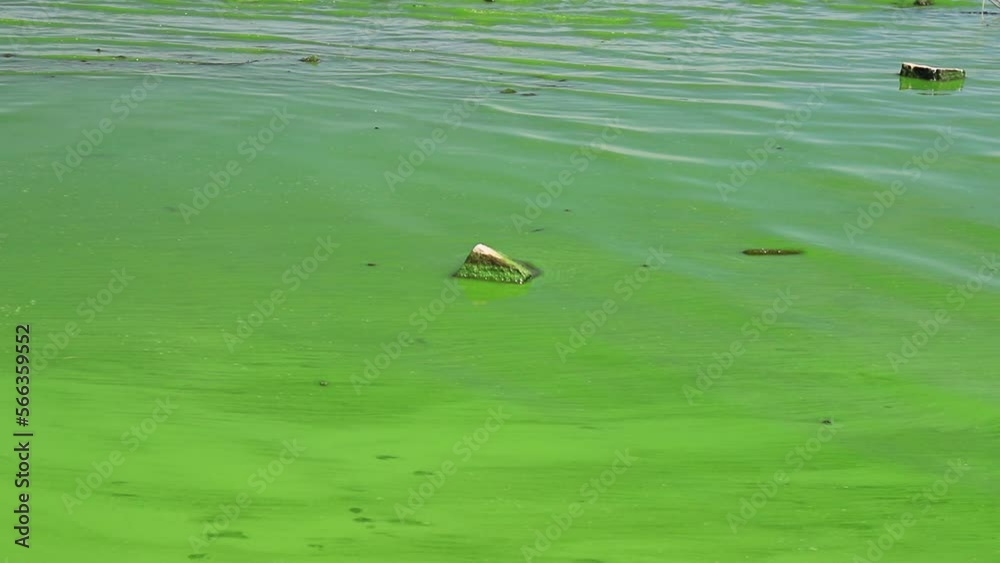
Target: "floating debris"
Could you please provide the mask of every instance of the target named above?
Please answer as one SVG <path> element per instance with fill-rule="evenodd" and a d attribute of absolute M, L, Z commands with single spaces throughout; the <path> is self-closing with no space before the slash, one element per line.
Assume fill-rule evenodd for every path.
<path fill-rule="evenodd" d="M 901 77 L 923 79 L 921 80 L 940 81 L 963 80 L 966 76 L 966 70 L 955 68 L 942 68 L 903 62 L 899 73 Z"/>
<path fill-rule="evenodd" d="M 760 255 L 795 255 L 802 254 L 803 250 L 793 249 L 770 249 L 758 248 L 756 249 L 749 249 L 741 251 L 743 254 L 755 256 Z"/>

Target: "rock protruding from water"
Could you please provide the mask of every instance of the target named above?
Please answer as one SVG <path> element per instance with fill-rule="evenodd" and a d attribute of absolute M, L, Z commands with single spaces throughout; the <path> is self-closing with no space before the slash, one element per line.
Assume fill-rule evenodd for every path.
<path fill-rule="evenodd" d="M 914 78 L 932 81 L 943 81 L 960 80 L 966 78 L 966 73 L 964 69 L 950 68 L 941 68 L 904 62 L 901 67 L 900 76 L 910 78 Z"/>
<path fill-rule="evenodd" d="M 477 244 L 472 250 L 461 267 L 454 275 L 454 277 L 508 283 L 523 284 L 537 275 L 537 271 L 528 265 L 512 259 L 494 249 L 482 244 Z"/>

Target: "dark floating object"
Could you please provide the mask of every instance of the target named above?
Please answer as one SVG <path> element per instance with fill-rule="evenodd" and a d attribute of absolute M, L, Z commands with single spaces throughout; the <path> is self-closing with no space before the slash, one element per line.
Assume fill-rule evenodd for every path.
<path fill-rule="evenodd" d="M 362 512 L 362 509 L 358 507 L 353 507 L 349 509 L 350 511 L 351 512 L 357 514 Z"/>
<path fill-rule="evenodd" d="M 319 63 L 321 59 L 317 56 L 313 55 L 309 55 L 298 60 L 301 62 L 309 63 L 313 64 L 317 64 Z"/>
<path fill-rule="evenodd" d="M 822 420 L 821 423 L 825 425 L 832 425 L 832 420 L 828 418 L 826 418 Z"/>
<path fill-rule="evenodd" d="M 318 383 L 320 386 L 325 387 L 329 385 L 329 382 L 326 380 L 320 380 Z"/>
<path fill-rule="evenodd" d="M 366 264 L 369 267 L 374 267 L 378 265 L 375 263 L 370 262 Z"/>
<path fill-rule="evenodd" d="M 3 53 L 2 56 L 4 58 L 11 58 L 15 56 L 15 54 L 13 53 Z"/>
<path fill-rule="evenodd" d="M 932 81 L 942 81 L 961 80 L 965 78 L 966 74 L 965 70 L 956 68 L 942 68 L 903 62 L 901 66 L 900 77 L 913 78 Z"/>
<path fill-rule="evenodd" d="M 255 63 L 260 61 L 255 59 L 256 60 L 250 60 L 238 62 L 221 62 L 199 61 L 180 61 L 186 64 L 191 64 L 205 66 L 236 66 L 250 64 Z"/>
<path fill-rule="evenodd" d="M 522 284 L 537 276 L 540 272 L 528 264 L 516 261 L 497 251 L 483 244 L 477 244 L 472 250 L 459 270 L 455 273 L 454 277 L 509 283 Z"/>
<path fill-rule="evenodd" d="M 253 59 L 248 61 L 241 61 L 230 63 L 220 63 L 209 61 L 177 61 L 178 63 L 190 65 L 213 66 L 232 66 L 247 65 L 260 62 L 260 59 Z M 116 58 L 129 58 L 122 55 L 120 55 Z"/>
<path fill-rule="evenodd" d="M 244 532 L 238 531 L 222 531 L 220 532 L 209 532 L 205 536 L 211 539 L 220 538 L 250 539 Z"/>
<path fill-rule="evenodd" d="M 933 0 L 914 0 L 913 5 L 916 6 L 929 6 L 933 5 Z"/>
<path fill-rule="evenodd" d="M 515 94 L 518 92 L 514 89 L 510 88 L 506 88 L 502 90 L 501 89 L 499 93 L 504 94 Z"/>
<path fill-rule="evenodd" d="M 795 255 L 802 254 L 803 250 L 793 249 L 771 249 L 758 248 L 754 249 L 742 250 L 742 254 L 755 256 L 760 255 Z"/>
<path fill-rule="evenodd" d="M 353 519 L 355 522 L 364 523 L 369 523 L 374 521 L 373 519 L 365 517 L 357 517 Z"/>
<path fill-rule="evenodd" d="M 532 93 L 528 92 L 530 93 L 525 93 L 519 94 L 522 96 L 537 96 L 537 94 L 536 93 Z"/>
<path fill-rule="evenodd" d="M 382 455 L 378 455 L 377 454 L 376 459 L 383 460 L 391 460 L 398 459 L 398 457 L 393 455 L 390 455 L 384 454 Z"/>

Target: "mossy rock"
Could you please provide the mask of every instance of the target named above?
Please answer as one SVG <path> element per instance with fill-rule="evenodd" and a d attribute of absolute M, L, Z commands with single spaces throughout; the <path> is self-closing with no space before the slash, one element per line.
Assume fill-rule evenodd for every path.
<path fill-rule="evenodd" d="M 506 283 L 523 284 L 541 273 L 529 264 L 512 259 L 501 253 L 483 244 L 477 244 L 469 254 L 464 263 L 454 275 L 454 277 Z"/>

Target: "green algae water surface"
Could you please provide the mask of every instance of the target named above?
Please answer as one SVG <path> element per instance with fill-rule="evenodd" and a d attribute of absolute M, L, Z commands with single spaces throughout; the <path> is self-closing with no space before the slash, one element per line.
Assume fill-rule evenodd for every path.
<path fill-rule="evenodd" d="M 1000 17 L 975 14 L 981 3 L 938 0 L 931 8 L 886 1 L 629 2 L 625 0 L 241 1 L 4 2 L 0 16 L 0 319 L 6 369 L 2 554 L 10 561 L 123 563 L 480 562 L 566 563 L 1000 561 L 999 264 L 996 119 L 1000 111 Z M 451 278 L 477 242 L 536 265 L 545 274 L 521 287 Z M 965 83 L 937 89 L 914 88 L 896 75 L 902 61 L 967 69 Z M 30 325 L 28 359 L 17 360 L 16 326 Z M 743 254 L 747 249 L 802 249 L 802 254 Z M 17 361 L 29 362 L 28 378 L 16 381 Z"/>

